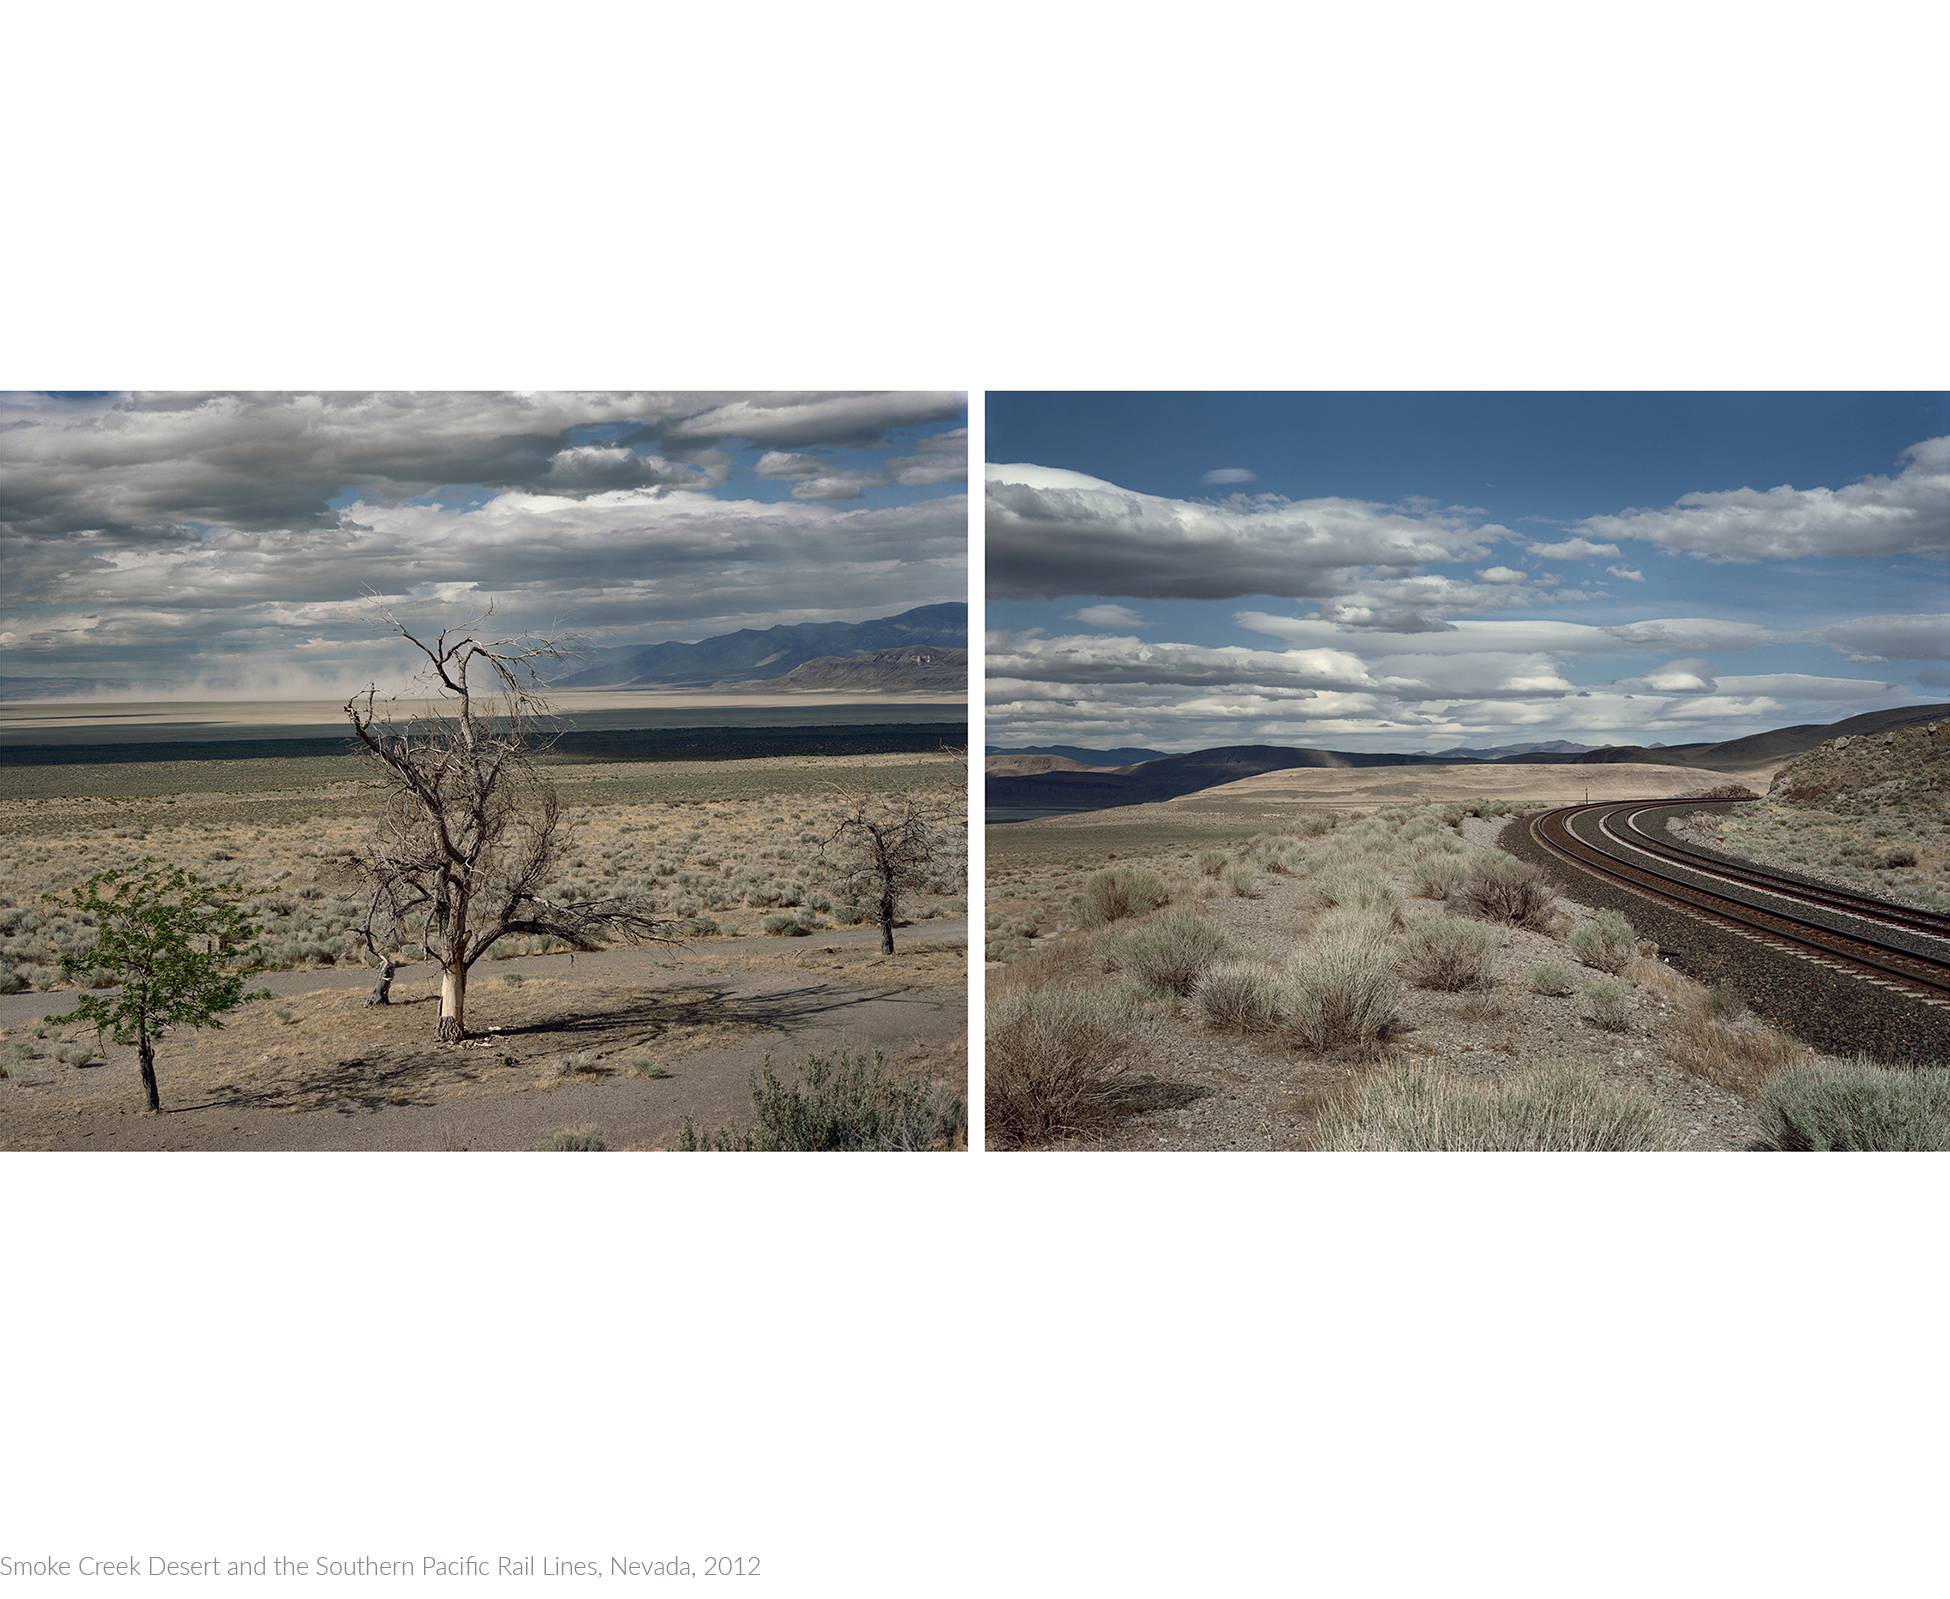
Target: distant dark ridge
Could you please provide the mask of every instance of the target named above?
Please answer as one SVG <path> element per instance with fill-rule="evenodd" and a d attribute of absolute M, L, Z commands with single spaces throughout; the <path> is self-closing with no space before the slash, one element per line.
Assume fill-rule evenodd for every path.
<path fill-rule="evenodd" d="M 1066 808 L 1099 809 L 1159 802 L 1265 772 L 1303 768 L 1347 768 L 1408 765 L 1427 766 L 1483 765 L 1488 763 L 1446 761 L 1427 756 L 1285 748 L 1272 746 L 1234 746 L 1158 758 L 1120 772 L 1055 771 L 1029 777 L 987 777 L 984 787 L 985 805 L 1001 808 Z"/>
<path fill-rule="evenodd" d="M 633 684 L 699 688 L 722 681 L 775 679 L 816 658 L 853 657 L 871 651 L 914 645 L 963 649 L 967 648 L 967 602 L 950 602 L 913 608 L 900 614 L 859 623 L 781 624 L 765 630 L 746 629 L 689 643 L 667 642 L 611 658 L 583 670 L 552 680 L 554 689 L 617 687 Z"/>
<path fill-rule="evenodd" d="M 1865 713 L 1830 724 L 1801 724 L 1726 741 L 1657 747 L 1611 746 L 1573 755 L 1545 752 L 1506 756 L 1490 761 L 1263 746 L 1224 747 L 1159 758 L 1115 772 L 1056 771 L 1024 777 L 989 776 L 984 784 L 985 803 L 991 807 L 1102 809 L 1162 801 L 1263 772 L 1308 767 L 1429 766 L 1653 764 L 1711 769 L 1780 759 L 1804 753 L 1838 736 L 1866 736 L 1950 717 L 1950 704 L 1932 704 Z"/>
<path fill-rule="evenodd" d="M 1057 756 L 1078 761 L 1082 765 L 1100 767 L 1123 767 L 1166 757 L 1167 752 L 1151 749 L 1131 747 L 1103 750 L 1064 745 L 1014 747 L 986 746 L 985 756 L 1004 754 L 1028 754 Z"/>
<path fill-rule="evenodd" d="M 954 722 L 927 722 L 799 728 L 725 727 L 569 732 L 557 739 L 549 758 L 557 762 L 678 761 L 936 752 L 951 739 L 965 736 Z M 153 743 L 116 743 L 0 746 L 0 768 L 15 766 L 126 764 L 342 757 L 356 753 L 359 747 L 351 738 L 302 738 Z"/>
<path fill-rule="evenodd" d="M 1864 713 L 1830 724 L 1799 724 L 1717 743 L 1693 743 L 1655 747 L 1610 746 L 1567 758 L 1528 755 L 1506 757 L 1501 764 L 1533 764 L 1563 760 L 1565 764 L 1647 763 L 1712 769 L 1782 759 L 1802 754 L 1837 736 L 1865 736 L 1933 722 L 1950 715 L 1950 703 L 1936 703 Z"/>

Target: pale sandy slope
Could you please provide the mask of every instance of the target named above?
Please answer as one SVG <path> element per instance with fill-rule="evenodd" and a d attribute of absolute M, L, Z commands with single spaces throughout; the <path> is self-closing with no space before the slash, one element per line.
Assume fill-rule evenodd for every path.
<path fill-rule="evenodd" d="M 1373 808 L 1419 800 L 1440 801 L 1483 798 L 1533 805 L 1565 805 L 1591 801 L 1673 797 L 1725 783 L 1741 783 L 1764 793 L 1777 763 L 1729 771 L 1647 764 L 1566 764 L 1417 766 L 1350 768 L 1301 768 L 1255 775 L 1165 802 L 1165 810 L 1192 812 L 1266 806 Z"/>

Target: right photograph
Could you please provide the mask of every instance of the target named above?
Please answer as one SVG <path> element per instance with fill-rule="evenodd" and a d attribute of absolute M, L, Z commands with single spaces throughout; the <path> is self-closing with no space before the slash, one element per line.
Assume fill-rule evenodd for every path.
<path fill-rule="evenodd" d="M 1950 1150 L 1950 392 L 1019 392 L 986 395 L 985 1146 L 1018 1151 L 1793 1151 Z"/>

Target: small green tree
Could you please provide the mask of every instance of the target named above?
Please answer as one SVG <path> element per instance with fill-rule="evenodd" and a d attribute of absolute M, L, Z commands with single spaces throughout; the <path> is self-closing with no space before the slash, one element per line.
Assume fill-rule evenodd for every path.
<path fill-rule="evenodd" d="M 118 974 L 121 985 L 112 995 L 82 994 L 73 1012 L 48 1019 L 57 1024 L 88 1022 L 120 1044 L 135 1043 L 149 1112 L 161 1111 L 154 1058 L 156 1039 L 176 1027 L 222 1027 L 221 1015 L 249 999 L 270 997 L 269 990 L 245 991 L 245 978 L 257 969 L 258 946 L 245 944 L 258 931 L 250 914 L 236 899 L 244 891 L 237 884 L 207 884 L 180 867 L 163 869 L 146 856 L 134 870 L 106 869 L 71 891 L 70 906 L 95 923 L 99 935 L 92 949 L 61 957 L 62 972 L 70 978 L 101 968 Z M 43 895 L 49 902 L 62 903 L 56 895 Z"/>

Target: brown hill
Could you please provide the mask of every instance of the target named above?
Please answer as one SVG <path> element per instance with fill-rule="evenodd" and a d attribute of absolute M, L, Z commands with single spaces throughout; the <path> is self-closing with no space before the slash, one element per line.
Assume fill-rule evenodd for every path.
<path fill-rule="evenodd" d="M 1118 771 L 1118 768 L 1094 767 L 1066 757 L 1046 754 L 1013 753 L 984 757 L 984 773 L 994 777 L 1021 777 L 1038 775 L 1053 771 L 1076 772 L 1097 772 Z"/>
<path fill-rule="evenodd" d="M 1505 763 L 1545 764 L 1565 760 L 1580 764 L 1638 763 L 1697 767 L 1718 770 L 1741 770 L 1785 760 L 1804 753 L 1833 738 L 1880 734 L 1896 728 L 1925 725 L 1950 715 L 1950 704 L 1939 703 L 1866 713 L 1831 724 L 1800 724 L 1715 743 L 1698 743 L 1650 748 L 1638 746 L 1611 746 L 1568 757 L 1549 755 L 1506 756 Z"/>

